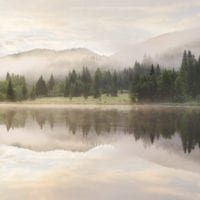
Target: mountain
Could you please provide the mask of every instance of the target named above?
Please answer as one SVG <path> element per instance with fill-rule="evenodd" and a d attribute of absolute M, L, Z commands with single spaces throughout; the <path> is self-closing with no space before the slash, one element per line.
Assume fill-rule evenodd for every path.
<path fill-rule="evenodd" d="M 85 48 L 78 48 L 59 51 L 44 49 L 36 49 L 29 51 L 11 55 L 0 57 L 0 77 L 5 77 L 7 72 L 26 75 L 30 79 L 36 80 L 41 75 L 48 76 L 52 73 L 58 76 L 65 76 L 71 69 L 81 70 L 83 66 L 87 66 L 89 69 L 94 71 L 97 68 L 111 69 L 115 68 L 116 69 L 123 68 L 127 66 L 133 66 L 136 60 L 141 62 L 142 61 L 152 63 L 158 63 L 162 66 L 168 68 L 178 68 L 181 62 L 182 56 L 184 50 L 191 50 L 196 56 L 200 56 L 200 28 L 193 29 L 169 33 L 167 33 L 153 38 L 146 41 L 129 47 L 109 57 L 99 55 Z"/>
<path fill-rule="evenodd" d="M 83 48 L 78 48 L 74 49 L 71 49 L 59 51 L 44 49 L 36 49 L 29 51 L 11 55 L 5 56 L 0 58 L 0 75 L 4 77 L 7 72 L 12 73 L 23 74 L 33 79 L 37 79 L 39 75 L 49 76 L 52 72 L 56 75 L 63 76 L 72 69 L 81 70 L 83 66 L 87 66 L 89 68 L 94 70 L 98 67 L 104 68 L 108 59 L 106 56 L 101 56 L 87 49 Z"/>
<path fill-rule="evenodd" d="M 138 61 L 142 61 L 144 57 L 148 58 L 148 59 L 153 61 L 154 63 L 158 63 L 166 67 L 179 67 L 181 62 L 182 56 L 184 50 L 191 50 L 196 56 L 200 56 L 200 27 L 193 29 L 180 31 L 169 33 L 164 34 L 157 37 L 155 37 L 144 42 L 131 46 L 128 48 L 124 50 L 122 50 L 112 56 L 112 59 L 124 64 L 125 63 L 128 65 L 133 64 L 136 60 Z"/>

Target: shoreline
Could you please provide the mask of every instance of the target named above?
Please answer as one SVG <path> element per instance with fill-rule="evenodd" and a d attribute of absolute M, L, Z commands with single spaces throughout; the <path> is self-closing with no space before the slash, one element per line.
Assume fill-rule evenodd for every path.
<path fill-rule="evenodd" d="M 0 109 L 19 108 L 27 108 L 32 109 L 30 108 L 36 109 L 40 108 L 49 109 L 93 109 L 112 110 L 113 109 L 118 110 L 124 110 L 124 111 L 133 109 L 159 109 L 164 108 L 162 109 L 171 108 L 183 108 L 200 109 L 200 104 L 188 103 L 178 103 L 180 104 L 174 103 L 143 103 L 123 104 L 106 104 L 100 103 L 102 104 L 96 103 L 69 103 L 49 102 L 51 103 L 43 102 L 26 101 L 22 102 L 0 102 Z"/>
<path fill-rule="evenodd" d="M 114 97 L 103 95 L 99 98 L 96 99 L 91 96 L 89 96 L 86 100 L 82 97 L 73 97 L 72 99 L 65 97 L 43 97 L 32 100 L 18 101 L 14 102 L 4 101 L 0 102 L 0 109 L 5 108 L 55 108 L 62 109 L 60 108 L 73 109 L 105 109 L 103 110 L 111 109 L 124 110 L 137 109 L 158 108 L 164 108 L 162 109 L 171 108 L 187 108 L 200 109 L 200 102 L 190 101 L 182 103 L 166 102 L 142 102 L 132 103 L 130 100 L 128 93 L 121 93 L 116 97 Z"/>

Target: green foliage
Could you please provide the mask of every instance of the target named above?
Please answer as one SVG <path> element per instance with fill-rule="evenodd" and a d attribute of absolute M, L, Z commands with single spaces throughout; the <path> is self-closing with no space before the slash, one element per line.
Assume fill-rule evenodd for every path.
<path fill-rule="evenodd" d="M 82 71 L 81 78 L 80 88 L 81 86 L 82 88 L 82 90 L 84 98 L 87 99 L 91 92 L 91 88 L 92 80 L 91 75 L 88 69 L 86 68 L 88 67 L 84 67 Z"/>
<path fill-rule="evenodd" d="M 22 99 L 25 100 L 28 98 L 28 91 L 25 80 L 22 87 Z"/>
<path fill-rule="evenodd" d="M 108 70 L 104 72 L 103 75 L 103 80 L 102 89 L 104 93 L 108 96 L 111 94 L 112 86 L 112 76 L 110 71 Z"/>
<path fill-rule="evenodd" d="M 6 100 L 7 94 L 6 96 L 7 92 L 7 81 L 0 81 L 0 101 L 2 101 Z"/>
<path fill-rule="evenodd" d="M 55 86 L 55 82 L 53 74 L 52 73 L 48 82 L 47 86 L 49 93 L 52 91 L 54 86 Z"/>
<path fill-rule="evenodd" d="M 130 84 L 129 91 L 129 97 L 132 103 L 133 102 L 137 102 L 137 99 L 135 89 L 134 84 Z"/>
<path fill-rule="evenodd" d="M 15 94 L 12 83 L 11 79 L 10 78 L 8 82 L 7 93 L 7 99 L 10 101 L 15 101 Z"/>
<path fill-rule="evenodd" d="M 159 65 L 155 68 L 153 64 L 149 69 L 149 74 L 143 76 L 139 74 L 141 73 L 136 73 L 133 79 L 131 88 L 130 93 L 130 97 L 132 100 L 132 96 L 137 96 L 139 101 L 169 101 L 182 102 L 187 100 L 194 99 L 200 94 L 200 57 L 197 61 L 194 56 L 189 50 L 188 52 L 184 51 L 180 71 L 176 72 L 173 70 L 165 70 L 161 71 Z M 137 71 L 140 71 L 140 66 L 137 62 L 137 67 Z"/>
<path fill-rule="evenodd" d="M 194 55 L 189 51 L 184 51 L 180 70 L 176 71 L 172 70 L 161 70 L 160 65 L 150 64 L 146 62 L 140 63 L 136 62 L 133 67 L 131 67 L 116 71 L 112 70 L 106 70 L 104 71 L 98 68 L 96 71 L 89 71 L 87 67 L 83 67 L 82 71 L 80 72 L 73 70 L 67 74 L 65 81 L 60 79 L 55 79 L 52 73 L 47 83 L 47 85 L 42 75 L 32 88 L 27 84 L 24 76 L 11 74 L 7 73 L 5 81 L 0 81 L 0 100 L 19 100 L 17 101 L 25 100 L 29 98 L 34 99 L 37 97 L 43 97 L 47 96 L 56 97 L 62 96 L 71 98 L 83 96 L 87 100 L 91 95 L 97 100 L 101 95 L 115 97 L 119 94 L 129 91 L 129 97 L 132 102 L 140 101 L 156 102 L 160 101 L 169 102 L 183 102 L 189 100 L 199 100 L 200 92 L 200 56 L 197 60 Z"/>
<path fill-rule="evenodd" d="M 51 97 L 59 96 L 63 96 L 63 95 L 65 92 L 65 85 L 64 81 L 59 81 L 59 82 L 55 84 L 50 94 Z"/>
<path fill-rule="evenodd" d="M 153 77 L 147 76 L 149 77 L 144 77 L 140 79 L 138 83 L 135 86 L 135 90 L 134 88 L 135 94 L 137 95 L 139 102 L 140 100 L 143 101 L 153 101 L 155 97 L 156 93 L 156 81 Z"/>
<path fill-rule="evenodd" d="M 36 96 L 36 91 L 35 86 L 33 86 L 30 93 L 30 98 L 33 100 L 35 100 Z"/>
<path fill-rule="evenodd" d="M 36 96 L 41 96 L 39 97 L 43 96 L 47 96 L 48 92 L 48 90 L 45 82 L 42 76 L 41 76 L 37 82 L 36 85 L 35 89 L 36 93 Z"/>
<path fill-rule="evenodd" d="M 68 77 L 66 77 L 65 86 L 64 91 L 64 95 L 65 97 L 69 97 L 70 93 L 70 83 Z"/>
<path fill-rule="evenodd" d="M 102 76 L 101 70 L 98 68 L 95 73 L 94 77 L 93 86 L 93 94 L 94 98 L 99 98 L 101 95 L 101 90 Z"/>
<path fill-rule="evenodd" d="M 193 54 L 189 51 L 188 52 L 184 51 L 181 68 L 180 71 L 180 75 L 182 82 L 183 92 L 184 92 L 188 95 L 193 97 L 194 98 L 197 96 L 200 91 L 199 87 L 200 85 L 200 65 Z"/>
<path fill-rule="evenodd" d="M 114 71 L 112 79 L 111 92 L 111 96 L 117 96 L 118 90 L 117 79 L 117 75 L 116 71 Z"/>
<path fill-rule="evenodd" d="M 174 100 L 175 92 L 175 87 L 176 73 L 174 71 L 170 70 L 164 70 L 161 74 L 158 79 L 158 95 L 160 100 L 168 101 L 172 101 Z"/>

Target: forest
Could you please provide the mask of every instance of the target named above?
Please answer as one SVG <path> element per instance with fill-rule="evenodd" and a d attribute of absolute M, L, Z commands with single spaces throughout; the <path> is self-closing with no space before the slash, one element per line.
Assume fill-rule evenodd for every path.
<path fill-rule="evenodd" d="M 102 70 L 99 68 L 93 72 L 89 71 L 87 67 L 83 67 L 81 72 L 73 70 L 67 74 L 65 80 L 59 78 L 55 78 L 52 73 L 48 80 L 46 80 L 42 76 L 34 83 L 29 83 L 24 76 L 7 73 L 5 80 L 0 80 L 0 101 L 14 101 L 33 100 L 42 97 L 56 97 L 63 96 L 67 98 L 79 97 L 81 96 L 86 99 L 90 96 L 96 98 L 100 98 L 103 94 L 108 96 L 117 97 L 119 93 L 129 93 L 129 96 L 132 102 L 184 102 L 193 100 L 200 101 L 200 56 L 198 60 L 190 51 L 184 51 L 181 65 L 178 70 L 172 69 L 164 69 L 158 65 L 150 64 L 149 65 L 137 62 L 131 67 L 116 71 L 117 70 Z"/>

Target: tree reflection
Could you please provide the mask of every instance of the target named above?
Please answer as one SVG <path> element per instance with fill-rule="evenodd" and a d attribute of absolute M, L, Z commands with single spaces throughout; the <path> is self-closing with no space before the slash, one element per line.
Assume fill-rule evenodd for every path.
<path fill-rule="evenodd" d="M 29 118 L 32 122 L 36 122 L 42 130 L 44 125 L 49 126 L 52 130 L 56 126 L 65 125 L 67 131 L 73 134 L 79 132 L 86 136 L 89 134 L 95 134 L 99 135 L 104 134 L 113 134 L 117 132 L 121 132 L 131 134 L 134 136 L 135 140 L 141 139 L 146 142 L 152 144 L 161 138 L 170 139 L 176 133 L 180 136 L 182 143 L 184 153 L 190 153 L 196 146 L 200 146 L 200 110 L 186 109 L 175 108 L 173 109 L 150 109 L 142 109 L 126 111 L 109 110 L 105 111 L 99 110 L 75 110 L 71 109 L 65 110 L 27 110 L 21 109 L 0 110 L 0 124 L 5 125 L 8 132 L 12 127 L 12 129 L 26 126 L 26 119 Z"/>
<path fill-rule="evenodd" d="M 15 110 L 7 110 L 4 112 L 1 111 L 0 116 L 0 122 L 1 124 L 5 124 L 7 131 L 9 131 L 12 127 L 12 129 L 17 128 L 24 127 L 26 122 L 27 114 L 27 112 L 26 111 L 18 112 Z"/>

